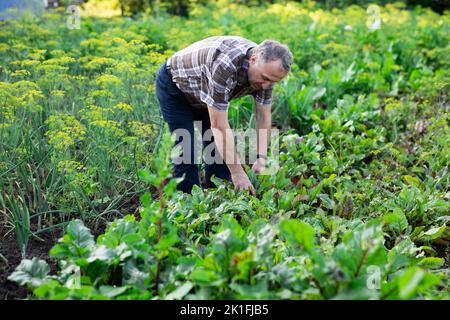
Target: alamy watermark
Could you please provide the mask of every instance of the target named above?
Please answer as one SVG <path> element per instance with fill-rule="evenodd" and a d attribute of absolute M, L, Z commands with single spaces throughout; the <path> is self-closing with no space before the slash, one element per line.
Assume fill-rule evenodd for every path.
<path fill-rule="evenodd" d="M 368 16 L 366 23 L 366 25 L 370 31 L 374 31 L 380 29 L 381 25 L 381 17 L 380 8 L 378 5 L 372 4 L 370 5 L 369 5 L 366 12 L 367 12 Z"/>
<path fill-rule="evenodd" d="M 81 22 L 80 15 L 80 8 L 76 5 L 71 5 L 67 7 L 66 11 L 69 15 L 67 18 L 66 24 L 67 28 L 71 30 L 74 29 L 80 29 L 80 20 Z"/>
<path fill-rule="evenodd" d="M 379 266 L 371 265 L 367 267 L 366 271 L 368 275 L 366 282 L 366 285 L 369 290 L 380 290 L 381 288 L 381 270 Z"/>

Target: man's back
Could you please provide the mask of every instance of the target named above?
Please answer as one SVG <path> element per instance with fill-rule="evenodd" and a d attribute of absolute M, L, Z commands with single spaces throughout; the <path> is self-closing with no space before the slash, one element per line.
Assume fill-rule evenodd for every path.
<path fill-rule="evenodd" d="M 249 49 L 256 47 L 257 44 L 247 39 L 236 36 L 213 36 L 194 43 L 174 54 L 170 60 L 172 78 L 181 91 L 185 93 L 193 105 L 199 107 L 205 107 L 209 105 L 219 110 L 223 111 L 227 109 L 229 101 L 233 98 L 247 94 L 252 92 L 252 90 L 244 90 L 248 84 L 247 77 Z M 265 96 L 267 104 L 271 95 L 271 91 L 261 92 L 257 92 L 262 101 Z M 240 90 L 235 90 L 237 86 Z"/>
<path fill-rule="evenodd" d="M 180 69 L 189 69 L 201 65 L 205 65 L 209 66 L 217 57 L 221 53 L 227 54 L 232 61 L 246 54 L 249 48 L 255 47 L 257 44 L 244 38 L 236 36 L 214 36 L 198 41 L 183 49 L 174 54 L 171 60 L 173 70 Z"/>

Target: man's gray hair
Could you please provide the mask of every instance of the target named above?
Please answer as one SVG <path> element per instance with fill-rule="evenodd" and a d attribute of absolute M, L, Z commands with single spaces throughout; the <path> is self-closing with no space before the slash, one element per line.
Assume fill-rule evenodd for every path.
<path fill-rule="evenodd" d="M 281 60 L 282 68 L 287 72 L 289 72 L 291 67 L 292 63 L 293 56 L 289 49 L 286 45 L 282 44 L 275 40 L 268 39 L 263 41 L 262 43 L 257 46 L 252 50 L 252 54 L 255 53 L 258 57 L 262 58 L 263 62 L 265 63 L 278 60 Z"/>

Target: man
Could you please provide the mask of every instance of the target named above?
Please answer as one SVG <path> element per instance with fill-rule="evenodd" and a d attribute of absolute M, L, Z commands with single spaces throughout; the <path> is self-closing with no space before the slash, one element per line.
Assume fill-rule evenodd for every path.
<path fill-rule="evenodd" d="M 163 118 L 168 123 L 170 131 L 175 133 L 176 145 L 182 142 L 183 160 L 174 165 L 174 176 L 180 177 L 184 176 L 184 180 L 178 185 L 178 189 L 190 193 L 194 185 L 200 185 L 197 166 L 194 157 L 194 121 L 200 121 L 203 138 L 212 131 L 212 140 L 203 139 L 204 151 L 213 142 L 220 160 L 205 165 L 205 187 L 215 187 L 210 179 L 212 175 L 222 179 L 232 180 L 236 191 L 249 189 L 254 196 L 255 190 L 241 164 L 234 142 L 233 134 L 228 123 L 227 110 L 231 99 L 251 94 L 255 99 L 256 130 L 265 134 L 257 134 L 257 159 L 251 169 L 256 173 L 260 173 L 266 166 L 268 141 L 270 137 L 271 119 L 272 86 L 284 78 L 289 71 L 292 63 L 292 55 L 287 46 L 273 40 L 266 40 L 259 45 L 249 40 L 235 36 L 213 36 L 197 42 L 176 53 L 160 67 L 156 80 L 156 92 Z M 212 156 L 217 157 L 213 150 Z"/>

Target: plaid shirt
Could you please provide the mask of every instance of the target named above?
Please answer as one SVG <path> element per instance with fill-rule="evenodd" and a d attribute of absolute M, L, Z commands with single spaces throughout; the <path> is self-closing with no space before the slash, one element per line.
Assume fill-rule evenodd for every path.
<path fill-rule="evenodd" d="M 247 74 L 250 54 L 249 50 L 258 44 L 238 36 L 213 36 L 197 42 L 174 54 L 169 60 L 173 80 L 181 91 L 185 94 L 189 102 L 195 107 L 204 108 L 208 105 L 220 111 L 227 111 L 230 100 L 247 95 L 253 95 L 257 103 L 265 105 L 270 105 L 272 101 L 272 89 L 264 90 L 256 90 L 250 87 Z"/>

